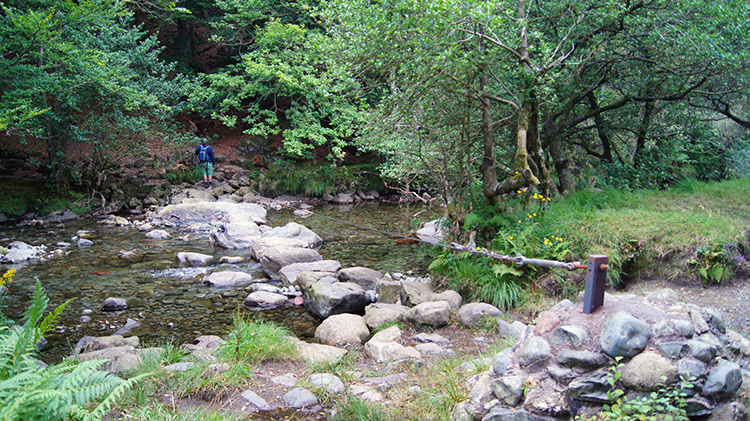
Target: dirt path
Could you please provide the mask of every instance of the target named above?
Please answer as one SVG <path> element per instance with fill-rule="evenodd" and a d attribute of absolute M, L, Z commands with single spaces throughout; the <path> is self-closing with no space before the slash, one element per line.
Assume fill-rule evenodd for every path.
<path fill-rule="evenodd" d="M 734 281 L 725 283 L 721 285 L 715 285 L 704 287 L 697 283 L 683 284 L 658 280 L 641 280 L 633 285 L 628 285 L 624 291 L 644 295 L 648 292 L 663 288 L 669 288 L 676 291 L 682 301 L 704 307 L 711 307 L 721 312 L 728 327 L 746 336 L 750 336 L 750 279 L 735 279 Z"/>

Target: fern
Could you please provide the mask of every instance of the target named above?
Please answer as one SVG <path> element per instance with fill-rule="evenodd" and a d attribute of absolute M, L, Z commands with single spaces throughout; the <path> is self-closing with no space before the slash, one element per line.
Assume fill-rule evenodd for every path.
<path fill-rule="evenodd" d="M 57 365 L 44 366 L 34 359 L 35 345 L 54 324 L 69 301 L 59 306 L 43 318 L 49 301 L 38 280 L 34 296 L 25 316 L 23 327 L 12 329 L 0 328 L 0 402 L 4 402 L 0 410 L 0 421 L 21 420 L 59 420 L 64 418 L 82 420 L 100 420 L 122 394 L 149 373 L 126 380 L 100 370 L 104 360 L 95 360 L 83 362 L 65 361 Z M 86 409 L 98 401 L 93 410 Z"/>

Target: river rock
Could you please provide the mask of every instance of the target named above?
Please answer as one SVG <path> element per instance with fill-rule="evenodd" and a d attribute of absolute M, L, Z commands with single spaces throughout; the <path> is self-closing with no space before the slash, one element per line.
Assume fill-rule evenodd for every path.
<path fill-rule="evenodd" d="M 258 204 L 246 203 L 216 202 L 199 201 L 197 202 L 185 203 L 167 206 L 156 214 L 155 218 L 177 225 L 186 226 L 196 223 L 209 223 L 216 221 L 230 223 L 247 222 L 247 221 L 259 224 L 265 224 L 266 220 L 266 211 L 264 207 Z"/>
<path fill-rule="evenodd" d="M 135 348 L 139 348 L 139 339 L 137 336 L 133 336 L 126 338 L 121 335 L 115 335 L 99 337 L 85 336 L 78 341 L 74 347 L 73 356 L 75 356 L 81 353 L 87 353 L 104 349 L 118 347 L 129 346 Z"/>
<path fill-rule="evenodd" d="M 252 278 L 252 276 L 244 272 L 236 271 L 222 271 L 212 273 L 204 278 L 203 283 L 206 285 L 213 287 L 226 287 L 240 285 L 245 285 L 259 281 Z"/>
<path fill-rule="evenodd" d="M 321 319 L 325 319 L 332 315 L 344 313 L 350 313 L 363 314 L 365 308 L 370 302 L 366 295 L 365 290 L 360 286 L 356 284 L 345 282 L 337 282 L 331 283 L 323 282 L 319 282 L 309 286 L 304 292 L 304 304 L 306 309 L 312 314 Z"/>
<path fill-rule="evenodd" d="M 178 262 L 182 264 L 187 264 L 191 266 L 204 266 L 210 264 L 215 260 L 213 256 L 200 253 L 192 252 L 178 252 L 176 255 Z"/>
<path fill-rule="evenodd" d="M 341 394 L 346 391 L 345 385 L 340 378 L 332 374 L 326 373 L 316 373 L 309 376 L 308 382 L 314 386 L 325 389 L 329 393 L 333 395 Z"/>
<path fill-rule="evenodd" d="M 8 245 L 8 251 L 2 258 L 2 262 L 7 263 L 20 263 L 29 260 L 39 258 L 44 249 L 43 247 L 36 247 L 20 241 L 14 241 Z"/>
<path fill-rule="evenodd" d="M 291 337 L 292 341 L 296 345 L 297 352 L 301 359 L 311 364 L 326 363 L 335 363 L 341 360 L 347 352 L 345 349 L 338 348 L 334 346 L 305 342 L 300 340 L 295 337 Z"/>
<path fill-rule="evenodd" d="M 121 298 L 110 297 L 105 299 L 101 308 L 105 311 L 119 311 L 127 309 L 127 299 Z"/>
<path fill-rule="evenodd" d="M 745 406 L 738 402 L 730 402 L 717 405 L 712 411 L 707 421 L 748 421 L 748 411 Z"/>
<path fill-rule="evenodd" d="M 285 286 L 289 286 L 293 285 L 302 287 L 297 282 L 297 278 L 301 273 L 310 272 L 321 272 L 330 275 L 335 275 L 341 268 L 340 262 L 333 260 L 320 260 L 320 261 L 290 264 L 283 267 L 279 270 L 279 275 Z"/>
<path fill-rule="evenodd" d="M 450 321 L 451 304 L 445 301 L 438 301 L 436 302 L 424 302 L 417 305 L 404 314 L 404 320 L 411 323 L 420 324 L 431 326 L 440 327 L 447 325 Z"/>
<path fill-rule="evenodd" d="M 528 411 L 524 410 L 516 410 L 498 406 L 494 406 L 485 416 L 481 418 L 481 421 L 531 421 L 532 419 L 531 415 Z"/>
<path fill-rule="evenodd" d="M 608 320 L 602 333 L 600 341 L 600 345 L 604 352 L 613 358 L 620 356 L 630 358 L 643 351 L 650 337 L 648 326 L 643 322 L 629 314 L 624 312 L 618 312 Z"/>
<path fill-rule="evenodd" d="M 691 349 L 691 355 L 695 358 L 707 364 L 711 362 L 716 356 L 718 352 L 717 346 L 698 340 L 689 340 L 688 343 Z"/>
<path fill-rule="evenodd" d="M 397 304 L 378 303 L 369 304 L 365 309 L 365 314 L 364 319 L 370 329 L 374 329 L 383 324 L 401 321 L 405 313 L 409 311 L 408 307 Z"/>
<path fill-rule="evenodd" d="M 451 304 L 452 311 L 453 310 L 460 308 L 463 302 L 463 299 L 459 293 L 455 291 L 451 290 L 446 290 L 440 293 L 435 293 L 430 297 L 430 301 L 445 301 Z"/>
<path fill-rule="evenodd" d="M 622 368 L 620 380 L 624 386 L 637 391 L 655 391 L 672 382 L 676 379 L 677 374 L 677 370 L 670 361 L 658 353 L 651 351 L 646 351 L 635 356 Z"/>
<path fill-rule="evenodd" d="M 565 350 L 561 350 L 557 355 L 557 362 L 562 366 L 568 366 L 588 368 L 598 368 L 610 364 L 611 360 L 602 353 L 598 352 L 573 350 L 567 349 Z"/>
<path fill-rule="evenodd" d="M 340 314 L 327 317 L 317 328 L 315 332 L 315 338 L 328 345 L 333 345 L 345 343 L 360 344 L 366 341 L 370 337 L 370 332 L 362 317 L 354 314 Z"/>
<path fill-rule="evenodd" d="M 529 366 L 550 356 L 551 352 L 551 348 L 548 342 L 543 337 L 534 336 L 527 339 L 520 348 L 519 357 L 519 364 L 524 367 Z"/>
<path fill-rule="evenodd" d="M 275 237 L 295 239 L 304 242 L 308 248 L 317 249 L 322 245 L 323 241 L 317 234 L 308 228 L 295 222 L 290 222 L 281 227 L 277 227 L 263 233 L 263 237 Z"/>
<path fill-rule="evenodd" d="M 265 399 L 261 398 L 261 397 L 251 390 L 246 390 L 240 395 L 244 398 L 251 404 L 260 410 L 264 411 L 271 410 L 272 408 Z"/>
<path fill-rule="evenodd" d="M 457 315 L 460 322 L 465 326 L 469 328 L 473 328 L 485 317 L 498 317 L 502 315 L 502 313 L 497 307 L 484 303 L 470 303 L 462 306 L 458 311 Z"/>
<path fill-rule="evenodd" d="M 259 226 L 253 222 L 249 221 L 235 223 L 223 223 L 219 224 L 212 230 L 211 235 L 212 240 L 221 247 L 228 249 L 248 249 L 257 241 L 261 238 L 262 234 Z"/>
<path fill-rule="evenodd" d="M 519 376 L 502 376 L 492 382 L 491 387 L 494 394 L 498 399 L 508 405 L 514 407 L 518 405 L 522 400 L 524 396 L 524 392 L 522 388 L 524 384 L 524 378 Z"/>
<path fill-rule="evenodd" d="M 263 291 L 256 291 L 247 296 L 244 302 L 246 306 L 252 309 L 258 308 L 259 309 L 269 309 L 277 307 L 285 303 L 289 300 L 285 295 Z"/>
<path fill-rule="evenodd" d="M 160 230 L 156 229 L 158 230 L 152 230 L 148 232 L 145 234 L 146 238 L 152 239 L 159 240 L 167 239 L 171 237 L 169 233 L 164 230 Z"/>
<path fill-rule="evenodd" d="M 421 360 L 421 353 L 414 348 L 405 346 L 396 342 L 387 342 L 373 341 L 371 340 L 366 343 L 364 347 L 364 351 L 367 356 L 376 362 L 381 363 L 387 363 L 397 361 L 412 359 L 417 360 Z"/>
<path fill-rule="evenodd" d="M 79 238 L 77 242 L 77 246 L 80 248 L 90 247 L 90 246 L 94 245 L 94 242 L 88 239 L 83 238 Z"/>
<path fill-rule="evenodd" d="M 703 394 L 707 396 L 712 396 L 716 395 L 720 398 L 726 398 L 732 396 L 742 385 L 742 376 L 740 366 L 736 363 L 731 361 L 721 360 L 710 372 L 703 387 Z"/>
<path fill-rule="evenodd" d="M 296 409 L 300 409 L 318 404 L 318 400 L 313 393 L 305 389 L 300 388 L 296 388 L 283 396 L 284 402 L 290 407 Z"/>
<path fill-rule="evenodd" d="M 569 345 L 577 348 L 583 345 L 588 338 L 588 333 L 582 327 L 574 325 L 567 325 L 555 328 L 552 332 L 550 342 L 552 345 L 560 347 L 565 345 Z"/>
<path fill-rule="evenodd" d="M 420 282 L 402 281 L 401 284 L 401 292 L 400 296 L 402 304 L 408 307 L 413 307 L 424 302 L 430 301 L 433 293 L 429 284 Z"/>
<path fill-rule="evenodd" d="M 608 381 L 611 374 L 606 368 L 595 372 L 584 375 L 570 382 L 566 393 L 569 398 L 576 401 L 588 402 L 598 404 L 607 404 L 611 403 L 607 393 L 611 390 L 611 386 Z"/>
<path fill-rule="evenodd" d="M 273 279 L 277 279 L 279 275 L 279 270 L 283 267 L 291 264 L 298 263 L 315 262 L 323 260 L 319 253 L 312 249 L 306 248 L 306 243 L 299 240 L 286 238 L 274 237 L 269 237 L 256 241 L 252 246 L 253 253 L 255 257 L 261 264 L 263 271 Z"/>
<path fill-rule="evenodd" d="M 481 420 L 489 411 L 488 405 L 492 397 L 492 393 L 491 384 L 493 380 L 489 371 L 485 371 L 475 376 L 473 384 L 467 396 L 466 407 L 467 412 L 476 420 Z"/>
<path fill-rule="evenodd" d="M 378 279 L 384 279 L 384 275 L 380 272 L 366 267 L 351 267 L 339 270 L 338 277 L 342 282 L 352 282 L 357 284 L 368 290 L 375 290 Z"/>

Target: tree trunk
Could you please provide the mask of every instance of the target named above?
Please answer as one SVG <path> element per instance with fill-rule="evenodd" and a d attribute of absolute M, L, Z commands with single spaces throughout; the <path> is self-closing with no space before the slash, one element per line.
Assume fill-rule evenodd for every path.
<path fill-rule="evenodd" d="M 609 163 L 613 163 L 612 150 L 612 145 L 607 128 L 601 113 L 596 113 L 594 116 L 594 120 L 598 135 L 602 145 L 602 155 L 601 159 Z M 591 109 L 594 110 L 600 108 L 593 91 L 587 94 L 587 98 Z"/>
<path fill-rule="evenodd" d="M 638 132 L 633 159 L 634 168 L 638 169 L 642 166 L 644 157 L 643 156 L 646 145 L 646 141 L 650 124 L 655 107 L 655 101 L 649 99 L 645 104 L 643 116 Z"/>
<path fill-rule="evenodd" d="M 480 82 L 481 94 L 480 103 L 482 114 L 482 119 L 483 149 L 484 151 L 482 163 L 480 169 L 482 174 L 483 188 L 483 193 L 488 203 L 496 206 L 499 202 L 499 196 L 495 189 L 498 183 L 495 162 L 493 123 L 491 118 L 490 99 L 486 96 L 486 92 L 488 81 L 488 77 L 486 73 L 482 73 L 480 77 Z"/>

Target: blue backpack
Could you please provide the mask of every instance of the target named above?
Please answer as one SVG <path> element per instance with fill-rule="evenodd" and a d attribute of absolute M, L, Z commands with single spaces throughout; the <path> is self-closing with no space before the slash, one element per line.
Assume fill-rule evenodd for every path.
<path fill-rule="evenodd" d="M 198 157 L 200 162 L 205 162 L 209 159 L 207 151 L 209 147 L 210 146 L 203 145 L 199 145 L 200 149 Z"/>

